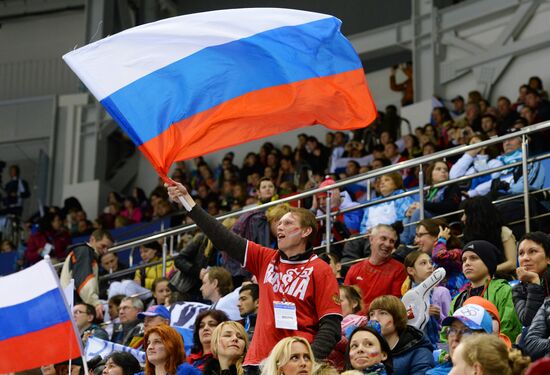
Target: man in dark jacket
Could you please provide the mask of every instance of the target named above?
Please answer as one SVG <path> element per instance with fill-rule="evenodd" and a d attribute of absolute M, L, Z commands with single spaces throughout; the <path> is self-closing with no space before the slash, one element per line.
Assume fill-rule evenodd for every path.
<path fill-rule="evenodd" d="M 307 138 L 306 145 L 305 149 L 303 153 L 303 160 L 307 162 L 314 174 L 318 174 L 323 175 L 328 167 L 328 163 L 330 155 L 330 150 L 325 146 L 318 141 L 316 137 L 311 136 Z"/>
<path fill-rule="evenodd" d="M 245 329 L 248 334 L 249 342 L 253 341 L 252 340 L 255 328 L 259 303 L 259 288 L 257 284 L 247 284 L 242 286 L 239 292 L 239 299 L 238 306 L 239 312 L 241 316 L 244 320 L 244 325 Z"/>
<path fill-rule="evenodd" d="M 12 165 L 9 169 L 10 181 L 5 185 L 4 189 L 6 193 L 6 197 L 4 198 L 5 212 L 19 216 L 22 214 L 24 199 L 28 198 L 30 194 L 28 183 L 20 177 L 20 168 L 16 165 Z"/>
<path fill-rule="evenodd" d="M 99 271 L 98 262 L 98 257 L 106 253 L 113 244 L 113 238 L 109 232 L 98 229 L 92 233 L 87 243 L 78 244 L 68 249 L 69 253 L 65 260 L 61 273 L 60 280 L 62 287 L 66 288 L 73 277 L 75 284 L 75 294 L 76 300 L 82 301 L 95 307 L 98 319 L 103 319 L 103 306 L 99 298 L 99 292 L 98 275 Z"/>
<path fill-rule="evenodd" d="M 94 306 L 87 304 L 83 303 L 79 303 L 74 306 L 73 311 L 73 315 L 78 328 L 81 334 L 81 337 L 84 343 L 86 342 L 87 338 L 91 336 L 104 340 L 109 340 L 109 336 L 107 332 L 95 323 L 96 316 L 96 312 Z"/>
<path fill-rule="evenodd" d="M 352 265 L 354 261 L 359 261 L 369 257 L 371 253 L 370 247 L 370 243 L 366 237 L 359 239 L 350 241 L 345 243 L 343 248 L 341 260 L 342 266 L 342 273 L 344 276 Z"/>
<path fill-rule="evenodd" d="M 119 315 L 120 323 L 114 325 L 111 341 L 127 346 L 129 346 L 132 340 L 136 336 L 143 336 L 144 332 L 144 323 L 138 319 L 138 314 L 143 311 L 144 307 L 143 302 L 137 297 L 126 297 L 122 299 L 119 308 Z"/>

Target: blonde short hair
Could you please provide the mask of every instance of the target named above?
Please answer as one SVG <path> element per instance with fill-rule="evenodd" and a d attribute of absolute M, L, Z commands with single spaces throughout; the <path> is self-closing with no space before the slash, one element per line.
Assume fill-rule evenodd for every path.
<path fill-rule="evenodd" d="M 281 340 L 275 345 L 267 359 L 261 364 L 261 375 L 279 375 L 279 369 L 290 361 L 291 357 L 291 347 L 293 343 L 301 343 L 305 345 L 313 363 L 312 373 L 315 373 L 319 365 L 315 364 L 314 354 L 308 341 L 302 337 L 296 336 L 288 337 Z"/>
<path fill-rule="evenodd" d="M 285 204 L 280 204 L 273 207 L 267 210 L 266 214 L 266 218 L 269 223 L 273 222 L 274 221 L 278 222 L 285 214 L 291 211 L 290 208 L 291 206 L 287 203 L 283 203 Z"/>

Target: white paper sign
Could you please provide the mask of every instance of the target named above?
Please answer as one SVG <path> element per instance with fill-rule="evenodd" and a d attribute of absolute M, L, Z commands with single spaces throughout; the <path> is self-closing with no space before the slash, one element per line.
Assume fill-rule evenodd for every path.
<path fill-rule="evenodd" d="M 146 356 L 145 352 L 118 344 L 91 336 L 87 339 L 87 343 L 85 348 L 85 352 L 86 360 L 90 360 L 96 356 L 99 355 L 104 359 L 114 351 L 118 351 L 127 352 L 133 355 L 141 364 L 145 364 Z"/>
<path fill-rule="evenodd" d="M 178 302 L 173 305 L 170 309 L 171 313 L 170 325 L 189 329 L 193 330 L 196 317 L 202 311 L 210 309 L 210 306 L 208 305 L 196 302 Z"/>
<path fill-rule="evenodd" d="M 67 303 L 70 308 L 71 312 L 74 305 L 74 293 L 75 289 L 74 285 L 74 279 L 71 279 L 68 285 L 64 288 L 63 289 Z"/>

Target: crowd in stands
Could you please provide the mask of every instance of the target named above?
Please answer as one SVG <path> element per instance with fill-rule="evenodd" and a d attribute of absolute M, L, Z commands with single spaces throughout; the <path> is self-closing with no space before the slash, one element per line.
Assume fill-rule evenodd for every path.
<path fill-rule="evenodd" d="M 27 222 L 33 230 L 21 245 L 3 242 L 2 251 L 21 249 L 20 267 L 28 267 L 47 256 L 63 264 L 61 275 L 62 286 L 74 278 L 76 301 L 72 311 L 84 342 L 91 336 L 146 351 L 145 374 L 257 374 L 274 375 L 358 373 L 369 374 L 521 374 L 530 364 L 534 375 L 550 355 L 550 239 L 543 221 L 533 221 L 530 233 L 508 223 L 523 216 L 523 209 L 492 201 L 524 192 L 521 166 L 510 165 L 522 160 L 522 137 L 509 137 L 503 144 L 480 148 L 431 163 L 423 168 L 426 188 L 422 211 L 418 194 L 401 195 L 419 186 L 419 168 L 410 168 L 333 189 L 311 197 L 263 209 L 261 205 L 313 188 L 330 186 L 341 180 L 460 145 L 475 144 L 550 119 L 550 104 L 541 80 L 536 76 L 520 87 L 517 100 L 501 96 L 493 105 L 477 91 L 451 99 L 448 108 L 442 98 L 432 111 L 429 122 L 409 134 L 401 134 L 401 119 L 392 105 L 371 126 L 352 132 L 328 132 L 324 140 L 300 133 L 296 146 L 264 144 L 257 153 L 250 152 L 239 167 L 230 151 L 218 166 L 210 166 L 201 156 L 190 163 L 178 162 L 170 177 L 177 184 L 167 189 L 162 182 L 148 195 L 138 186 L 127 197 L 112 191 L 100 216 L 91 221 L 76 198 L 67 199 L 63 208 L 51 207 Z M 175 257 L 162 266 L 162 242 L 152 241 L 139 247 L 140 268 L 118 273 L 130 268 L 108 249 L 116 242 L 111 231 L 152 221 L 168 217 L 172 226 L 196 222 L 198 230 L 177 240 Z M 174 308 L 181 303 L 208 304 L 208 308 L 194 316 L 193 334 L 184 343 L 174 321 Z M 132 375 L 139 367 L 131 357 L 115 352 L 103 362 L 108 373 L 112 367 Z M 540 162 L 529 162 L 526 184 L 532 191 L 542 189 L 546 172 Z M 530 138 L 530 156 L 544 153 L 550 133 L 544 132 Z M 219 223 L 212 216 L 255 205 L 259 209 Z M 334 215 L 328 239 L 323 223 L 314 217 L 344 209 L 348 211 Z M 122 293 L 114 287 L 128 281 L 139 288 L 140 293 Z M 353 241 L 332 245 L 328 254 L 320 245 L 353 237 Z M 178 196 L 186 200 L 192 208 L 187 214 L 178 204 Z M 477 173 L 506 165 L 511 166 L 482 176 Z M 471 180 L 447 183 L 476 173 Z M 84 238 L 83 242 L 72 245 L 74 238 Z M 406 305 L 406 295 L 416 303 Z M 547 202 L 536 201 L 543 210 Z"/>

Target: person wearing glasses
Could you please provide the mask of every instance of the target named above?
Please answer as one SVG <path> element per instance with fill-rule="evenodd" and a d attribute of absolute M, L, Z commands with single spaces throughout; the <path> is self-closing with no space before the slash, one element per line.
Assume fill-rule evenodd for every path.
<path fill-rule="evenodd" d="M 439 285 L 447 288 L 453 297 L 459 294 L 462 288 L 468 281 L 462 272 L 462 244 L 459 238 L 451 234 L 451 229 L 447 223 L 442 219 L 425 219 L 420 221 L 416 228 L 415 241 L 415 245 L 418 246 L 418 250 L 431 256 L 435 267 L 437 268 L 441 267 L 445 269 L 446 273 L 446 279 Z"/>
<path fill-rule="evenodd" d="M 449 374 L 453 366 L 451 359 L 455 350 L 458 346 L 463 338 L 475 334 L 493 334 L 493 325 L 491 317 L 487 311 L 481 306 L 474 304 L 469 304 L 456 310 L 453 315 L 444 319 L 442 323 L 444 334 L 447 340 L 448 348 L 448 353 L 441 355 L 441 362 L 434 368 L 426 372 L 426 375 L 442 375 Z"/>
<path fill-rule="evenodd" d="M 87 338 L 91 336 L 99 338 L 105 340 L 109 340 L 109 336 L 107 332 L 95 323 L 96 317 L 96 312 L 95 308 L 91 305 L 84 303 L 79 303 L 74 306 L 73 311 L 73 315 L 77 326 L 81 335 L 83 342 L 87 341 Z"/>

